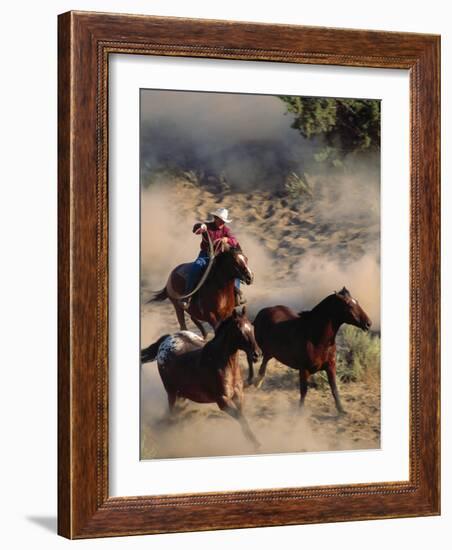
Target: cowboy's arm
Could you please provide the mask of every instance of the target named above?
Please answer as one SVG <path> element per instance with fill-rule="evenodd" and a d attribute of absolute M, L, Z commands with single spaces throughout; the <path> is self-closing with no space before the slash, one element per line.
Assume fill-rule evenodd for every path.
<path fill-rule="evenodd" d="M 206 224 L 199 222 L 193 226 L 192 232 L 196 234 L 200 234 L 206 231 L 207 229 L 207 228 Z"/>
<path fill-rule="evenodd" d="M 230 230 L 229 227 L 225 226 L 224 229 L 224 233 L 225 237 L 227 240 L 227 244 L 228 244 L 232 247 L 238 247 L 238 241 L 234 236 Z"/>

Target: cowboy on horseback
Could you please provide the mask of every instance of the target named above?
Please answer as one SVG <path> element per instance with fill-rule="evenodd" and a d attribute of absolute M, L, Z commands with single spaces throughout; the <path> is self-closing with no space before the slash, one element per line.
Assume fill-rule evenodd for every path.
<path fill-rule="evenodd" d="M 231 222 L 227 208 L 219 208 L 210 214 L 213 218 L 206 222 L 198 222 L 193 227 L 193 233 L 202 236 L 199 255 L 192 265 L 188 278 L 186 292 L 191 292 L 209 263 L 209 247 L 208 234 L 214 246 L 214 253 L 223 251 L 226 245 L 235 248 L 239 248 L 239 243 L 232 233 L 230 229 L 226 224 Z M 236 306 L 247 303 L 240 288 L 240 280 L 235 278 L 235 292 Z M 190 302 L 190 297 L 181 301 L 181 305 L 185 310 L 188 309 Z"/>

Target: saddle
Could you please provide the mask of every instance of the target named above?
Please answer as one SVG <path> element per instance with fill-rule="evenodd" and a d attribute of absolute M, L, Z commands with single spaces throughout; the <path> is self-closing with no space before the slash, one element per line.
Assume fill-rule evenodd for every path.
<path fill-rule="evenodd" d="M 183 280 L 184 284 L 184 288 L 183 292 L 187 292 L 187 285 L 189 277 L 190 272 L 194 263 L 195 262 L 189 262 L 187 263 L 181 264 L 175 268 L 174 273 L 175 273 Z"/>
<path fill-rule="evenodd" d="M 182 293 L 186 293 L 188 290 L 187 286 L 190 272 L 194 262 L 186 262 L 188 263 L 181 264 L 175 268 L 173 273 L 177 275 L 182 280 L 183 284 L 183 288 Z M 190 303 L 190 299 L 180 302 L 180 304 L 184 310 L 187 310 Z M 193 298 L 199 300 L 199 295 L 194 295 Z"/>

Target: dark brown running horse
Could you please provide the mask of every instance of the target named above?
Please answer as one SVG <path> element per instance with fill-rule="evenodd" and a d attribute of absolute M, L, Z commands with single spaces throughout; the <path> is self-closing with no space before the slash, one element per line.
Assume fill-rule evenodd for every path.
<path fill-rule="evenodd" d="M 303 407 L 308 387 L 308 379 L 310 375 L 322 370 L 326 371 L 330 387 L 339 413 L 345 413 L 341 403 L 336 383 L 336 335 L 340 326 L 344 323 L 356 326 L 367 332 L 371 325 L 371 320 L 345 287 L 340 291 L 328 296 L 310 311 L 302 312 L 298 314 L 289 308 L 282 305 L 261 309 L 254 321 L 255 335 L 263 354 L 263 359 L 256 384 L 259 388 L 264 378 L 268 361 L 273 358 L 290 367 L 299 370 L 300 398 L 300 406 Z M 252 363 L 249 363 L 251 380 L 253 376 Z"/>
<path fill-rule="evenodd" d="M 213 329 L 221 321 L 231 315 L 235 306 L 234 282 L 236 278 L 248 285 L 252 284 L 254 276 L 248 265 L 248 260 L 240 249 L 226 246 L 213 259 L 213 263 L 206 280 L 193 297 L 187 311 L 191 319 L 206 339 L 206 332 L 201 322 L 207 322 Z M 186 330 L 185 313 L 180 303 L 180 299 L 185 291 L 185 278 L 182 273 L 187 273 L 190 264 L 180 264 L 170 274 L 166 286 L 162 290 L 155 293 L 149 302 L 163 301 L 168 298 L 173 304 L 181 330 Z"/>
<path fill-rule="evenodd" d="M 243 396 L 243 383 L 241 369 L 238 360 L 238 350 L 244 350 L 250 360 L 256 361 L 259 356 L 259 349 L 255 340 L 253 326 L 246 316 L 245 307 L 240 314 L 235 309 L 232 315 L 218 325 L 214 338 L 206 344 L 197 334 L 187 331 L 183 331 L 161 337 L 159 340 L 141 352 L 142 363 L 157 360 L 160 376 L 167 393 L 170 413 L 174 412 L 174 407 L 178 397 L 187 398 L 198 403 L 216 403 L 221 410 L 238 420 L 245 435 L 257 449 L 259 444 L 242 412 Z"/>

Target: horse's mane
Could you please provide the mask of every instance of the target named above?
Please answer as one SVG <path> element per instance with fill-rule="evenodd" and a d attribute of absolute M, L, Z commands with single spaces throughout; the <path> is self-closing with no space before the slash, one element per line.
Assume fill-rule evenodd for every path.
<path fill-rule="evenodd" d="M 321 310 L 322 309 L 327 305 L 328 305 L 336 298 L 336 294 L 334 293 L 331 294 L 327 296 L 322 300 L 311 310 L 312 312 Z"/>
<path fill-rule="evenodd" d="M 336 292 L 327 296 L 323 299 L 316 305 L 310 310 L 303 310 L 298 313 L 299 317 L 305 320 L 309 320 L 315 314 L 320 312 L 328 305 L 332 302 L 332 299 L 336 297 Z"/>
<path fill-rule="evenodd" d="M 215 259 L 217 260 L 222 258 L 226 256 L 227 255 L 236 253 L 241 254 L 243 253 L 241 248 L 240 246 L 234 247 L 229 246 L 226 250 L 225 250 L 217 255 Z"/>
<path fill-rule="evenodd" d="M 226 256 L 236 253 L 242 254 L 243 253 L 240 247 L 229 247 L 228 249 L 220 253 L 216 256 L 213 264 L 212 269 L 208 276 L 207 281 L 211 281 L 217 275 L 218 271 L 222 264 Z"/>
<path fill-rule="evenodd" d="M 311 316 L 312 310 L 305 310 L 298 312 L 298 315 L 301 319 L 305 320 L 309 320 Z"/>
<path fill-rule="evenodd" d="M 221 321 L 216 327 L 214 337 L 206 343 L 202 349 L 202 353 L 209 356 L 218 344 L 225 334 L 227 329 L 231 324 L 233 317 L 229 316 Z"/>

